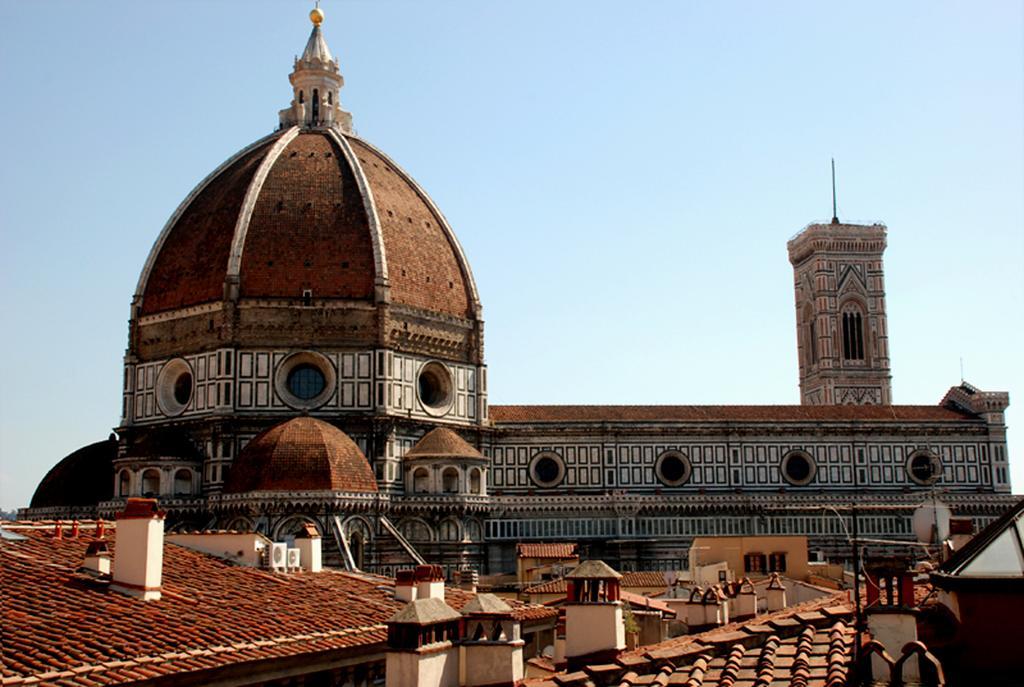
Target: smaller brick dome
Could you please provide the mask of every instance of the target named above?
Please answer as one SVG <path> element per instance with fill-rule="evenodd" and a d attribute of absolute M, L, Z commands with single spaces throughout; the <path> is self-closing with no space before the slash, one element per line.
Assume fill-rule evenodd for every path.
<path fill-rule="evenodd" d="M 42 508 L 92 506 L 113 497 L 114 472 L 113 463 L 118 451 L 118 441 L 112 435 L 108 439 L 85 446 L 66 456 L 49 471 L 39 484 L 30 502 L 30 508 Z"/>
<path fill-rule="evenodd" d="M 411 460 L 435 458 L 484 460 L 484 456 L 452 430 L 443 427 L 431 430 L 418 441 L 415 446 L 405 454 L 405 460 Z"/>
<path fill-rule="evenodd" d="M 259 491 L 325 491 L 375 493 L 379 490 L 370 464 L 356 444 L 342 431 L 329 423 L 308 417 L 297 417 L 274 426 L 260 434 L 248 443 L 235 460 L 224 488 L 224 493 L 239 493 Z"/>

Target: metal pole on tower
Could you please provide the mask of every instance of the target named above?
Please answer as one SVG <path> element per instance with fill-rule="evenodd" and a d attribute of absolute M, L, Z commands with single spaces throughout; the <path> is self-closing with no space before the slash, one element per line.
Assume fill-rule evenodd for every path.
<path fill-rule="evenodd" d="M 831 160 L 832 188 L 833 211 L 832 224 L 839 224 L 839 220 L 837 214 L 836 184 L 835 177 L 835 166 L 834 157 Z"/>

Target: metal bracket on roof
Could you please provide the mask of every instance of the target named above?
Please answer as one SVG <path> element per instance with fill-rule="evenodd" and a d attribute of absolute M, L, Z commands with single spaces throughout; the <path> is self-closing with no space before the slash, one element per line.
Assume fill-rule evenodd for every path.
<path fill-rule="evenodd" d="M 414 560 L 419 565 L 428 565 L 425 560 L 414 548 L 411 544 L 390 521 L 386 516 L 382 515 L 379 518 L 381 523 L 384 527 L 398 542 L 403 548 Z"/>
<path fill-rule="evenodd" d="M 343 563 L 346 570 L 350 572 L 357 572 L 358 570 L 351 552 L 350 546 L 339 516 L 334 515 L 332 519 L 333 527 L 333 534 L 338 548 L 342 555 Z"/>

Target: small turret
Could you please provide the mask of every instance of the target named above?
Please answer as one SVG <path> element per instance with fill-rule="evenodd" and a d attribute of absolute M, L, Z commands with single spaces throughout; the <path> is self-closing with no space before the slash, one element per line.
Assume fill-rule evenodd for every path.
<path fill-rule="evenodd" d="M 281 128 L 296 126 L 307 128 L 328 127 L 334 126 L 346 133 L 352 133 L 352 116 L 340 106 L 340 90 L 344 85 L 344 77 L 340 74 L 339 64 L 330 51 L 322 34 L 321 26 L 325 17 L 323 10 L 317 7 L 309 13 L 313 28 L 301 57 L 296 58 L 289 80 L 293 87 L 293 99 L 289 108 L 279 111 Z"/>

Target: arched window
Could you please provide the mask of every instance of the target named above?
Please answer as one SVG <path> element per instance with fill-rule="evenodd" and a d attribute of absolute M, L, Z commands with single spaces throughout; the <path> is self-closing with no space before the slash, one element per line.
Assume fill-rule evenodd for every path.
<path fill-rule="evenodd" d="M 330 90 L 328 93 L 327 100 L 328 104 L 333 104 L 333 94 Z"/>
<path fill-rule="evenodd" d="M 121 470 L 118 476 L 118 496 L 122 497 L 126 497 L 130 495 L 130 488 L 131 476 L 129 470 Z"/>
<path fill-rule="evenodd" d="M 451 542 L 460 540 L 459 524 L 454 520 L 449 519 L 441 522 L 439 528 L 439 534 L 441 541 L 446 541 Z"/>
<path fill-rule="evenodd" d="M 158 470 L 150 468 L 144 471 L 142 475 L 142 496 L 151 497 L 159 495 L 160 491 L 160 475 Z"/>
<path fill-rule="evenodd" d="M 416 468 L 413 474 L 413 493 L 429 493 L 429 471 L 425 468 Z"/>
<path fill-rule="evenodd" d="M 482 483 L 481 470 L 475 467 L 470 473 L 470 492 L 474 494 L 482 494 Z"/>
<path fill-rule="evenodd" d="M 192 471 L 185 469 L 180 469 L 175 472 L 174 479 L 174 495 L 189 495 L 193 493 Z"/>
<path fill-rule="evenodd" d="M 479 522 L 474 520 L 468 520 L 465 525 L 465 538 L 471 541 L 477 542 L 483 539 L 481 526 Z"/>
<path fill-rule="evenodd" d="M 300 104 L 304 103 L 304 91 L 300 90 L 299 92 L 299 96 L 298 101 Z"/>
<path fill-rule="evenodd" d="M 444 493 L 459 493 L 459 474 L 457 469 L 453 467 L 447 467 L 442 474 L 442 489 Z"/>
<path fill-rule="evenodd" d="M 400 531 L 405 538 L 411 542 L 416 542 L 431 541 L 432 537 L 432 533 L 430 527 L 422 521 L 418 520 L 409 520 L 402 523 L 400 527 Z"/>
<path fill-rule="evenodd" d="M 315 125 L 319 123 L 319 96 L 318 89 L 313 89 L 312 96 L 312 113 L 311 124 Z"/>
<path fill-rule="evenodd" d="M 354 532 L 349 539 L 349 546 L 355 567 L 361 570 L 364 566 L 365 550 L 365 542 L 364 535 L 360 532 Z"/>
<path fill-rule="evenodd" d="M 843 355 L 844 360 L 864 360 L 863 318 L 860 312 L 852 308 L 843 312 L 842 317 Z"/>

